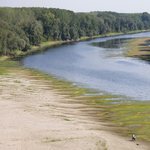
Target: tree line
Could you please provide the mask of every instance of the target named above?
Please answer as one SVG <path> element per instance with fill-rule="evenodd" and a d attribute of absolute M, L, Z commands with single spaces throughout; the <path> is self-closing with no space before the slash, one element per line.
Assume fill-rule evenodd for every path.
<path fill-rule="evenodd" d="M 31 49 L 31 45 L 38 45 L 42 42 L 48 41 L 65 40 L 70 40 L 74 39 L 75 40 L 84 36 L 88 36 L 91 37 L 95 35 L 104 35 L 111 32 L 117 32 L 117 33 L 121 32 L 126 33 L 130 31 L 142 30 L 146 30 L 150 28 L 150 15 L 146 12 L 143 13 L 127 14 L 112 12 L 104 12 L 96 11 L 98 12 L 80 13 L 75 13 L 72 11 L 62 9 L 50 8 L 37 8 L 33 7 L 29 8 L 24 7 L 20 8 L 0 7 L 0 55 L 7 55 L 16 50 L 25 51 Z"/>

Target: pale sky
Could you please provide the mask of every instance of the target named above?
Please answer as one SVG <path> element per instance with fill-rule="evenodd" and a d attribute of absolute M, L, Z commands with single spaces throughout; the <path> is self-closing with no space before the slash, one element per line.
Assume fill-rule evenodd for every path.
<path fill-rule="evenodd" d="M 0 7 L 5 7 L 3 6 L 12 7 L 42 7 L 53 8 L 57 8 L 71 10 L 75 12 L 81 12 L 100 11 L 112 11 L 122 13 L 139 13 L 146 12 L 150 13 L 150 0 L 0 0 Z"/>

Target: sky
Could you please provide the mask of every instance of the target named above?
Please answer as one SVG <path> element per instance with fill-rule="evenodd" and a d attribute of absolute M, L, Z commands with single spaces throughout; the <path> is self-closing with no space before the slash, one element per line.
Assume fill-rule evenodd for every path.
<path fill-rule="evenodd" d="M 83 12 L 100 11 L 111 11 L 121 13 L 139 13 L 146 12 L 150 13 L 150 0 L 0 0 L 0 7 L 38 7 L 57 8 L 70 10 L 76 12 Z"/>

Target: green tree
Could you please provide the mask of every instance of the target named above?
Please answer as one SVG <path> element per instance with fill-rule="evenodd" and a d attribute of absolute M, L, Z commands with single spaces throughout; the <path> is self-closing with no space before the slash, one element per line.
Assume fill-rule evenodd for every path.
<path fill-rule="evenodd" d="M 146 30 L 149 29 L 149 23 L 145 20 L 143 21 L 144 27 Z"/>
<path fill-rule="evenodd" d="M 52 27 L 59 24 L 59 19 L 56 19 L 54 14 L 50 13 L 46 14 L 44 14 L 42 20 L 44 28 L 44 33 L 47 37 L 47 40 L 51 38 L 53 34 L 52 29 L 54 28 Z"/>
<path fill-rule="evenodd" d="M 68 25 L 64 24 L 63 26 L 62 33 L 62 40 L 69 40 L 70 38 L 70 27 Z"/>
<path fill-rule="evenodd" d="M 120 19 L 116 19 L 115 27 L 115 31 L 118 32 L 120 32 Z"/>
<path fill-rule="evenodd" d="M 43 34 L 43 27 L 40 22 L 41 21 L 33 21 L 35 22 L 31 22 L 28 30 L 29 39 L 31 44 L 36 45 L 40 44 L 42 40 Z"/>
<path fill-rule="evenodd" d="M 56 25 L 52 27 L 52 34 L 51 34 L 54 40 L 61 40 L 59 39 L 60 37 L 60 32 L 59 27 L 60 26 Z"/>
<path fill-rule="evenodd" d="M 78 32 L 79 36 L 80 39 L 81 37 L 86 35 L 86 34 L 83 29 L 79 28 Z"/>
<path fill-rule="evenodd" d="M 76 25 L 75 25 L 71 27 L 70 30 L 70 38 L 73 39 L 78 39 L 79 37 L 78 33 L 78 29 Z"/>
<path fill-rule="evenodd" d="M 143 13 L 141 19 L 142 17 L 142 21 L 147 21 L 150 25 L 150 14 L 149 14 L 146 12 Z"/>

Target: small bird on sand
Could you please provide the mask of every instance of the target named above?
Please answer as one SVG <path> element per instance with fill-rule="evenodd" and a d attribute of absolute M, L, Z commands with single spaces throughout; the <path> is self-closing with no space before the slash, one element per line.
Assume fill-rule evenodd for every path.
<path fill-rule="evenodd" d="M 136 140 L 136 138 L 134 134 L 132 134 L 132 140 Z"/>

